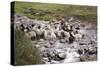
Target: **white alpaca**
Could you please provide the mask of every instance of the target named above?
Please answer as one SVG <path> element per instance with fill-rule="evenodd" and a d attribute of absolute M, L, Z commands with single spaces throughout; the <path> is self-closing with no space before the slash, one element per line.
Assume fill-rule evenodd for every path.
<path fill-rule="evenodd" d="M 81 40 L 83 35 L 81 33 L 75 34 L 72 32 L 71 34 L 74 36 L 76 41 L 77 41 Z"/>
<path fill-rule="evenodd" d="M 70 25 L 66 25 L 68 26 L 68 30 L 72 30 L 71 29 Z"/>
<path fill-rule="evenodd" d="M 85 34 L 85 30 L 78 30 L 78 33 L 81 34 Z"/>
<path fill-rule="evenodd" d="M 74 19 L 74 17 L 70 17 L 70 20 L 69 18 L 68 22 L 72 22 Z"/>
<path fill-rule="evenodd" d="M 29 34 L 30 39 L 32 36 L 35 40 L 36 36 L 36 32 L 34 31 L 30 31 Z"/>
<path fill-rule="evenodd" d="M 54 41 L 56 38 L 56 36 L 53 30 L 51 30 L 51 37 Z"/>
<path fill-rule="evenodd" d="M 56 35 L 55 35 L 54 31 L 50 30 L 44 30 L 44 35 L 45 39 L 49 40 L 53 40 L 56 39 Z"/>
<path fill-rule="evenodd" d="M 32 31 L 36 31 L 36 29 L 37 25 L 36 24 L 33 28 L 32 26 Z"/>
<path fill-rule="evenodd" d="M 57 30 L 59 31 L 55 31 L 56 37 L 61 38 L 63 38 L 64 35 L 65 38 L 69 38 L 70 36 L 69 32 L 67 32 L 63 30 Z"/>
<path fill-rule="evenodd" d="M 50 34 L 49 30 L 44 30 L 44 37 L 46 40 L 50 39 L 50 38 L 51 32 Z"/>
<path fill-rule="evenodd" d="M 65 36 L 65 37 L 69 38 L 70 36 L 69 32 L 63 31 Z"/>
<path fill-rule="evenodd" d="M 40 29 L 36 28 L 36 34 L 39 36 L 41 36 L 43 32 L 43 29 L 41 27 Z"/>
<path fill-rule="evenodd" d="M 68 24 L 68 22 L 65 22 L 64 25 L 67 26 Z"/>
<path fill-rule="evenodd" d="M 61 37 L 61 31 L 55 31 L 56 37 Z"/>
<path fill-rule="evenodd" d="M 59 24 L 55 26 L 55 28 L 56 26 L 55 31 L 59 31 L 60 29 L 60 24 Z"/>

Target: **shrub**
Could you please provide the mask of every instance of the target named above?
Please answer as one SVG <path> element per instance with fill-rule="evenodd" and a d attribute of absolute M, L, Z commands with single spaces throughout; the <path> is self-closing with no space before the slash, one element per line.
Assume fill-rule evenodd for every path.
<path fill-rule="evenodd" d="M 14 60 L 15 60 L 14 64 L 17 65 L 21 65 L 34 64 L 42 64 L 41 57 L 39 54 L 38 50 L 32 46 L 30 39 L 25 35 L 25 33 L 19 30 L 15 30 L 14 39 L 14 53 L 15 51 L 14 56 L 15 57 Z"/>

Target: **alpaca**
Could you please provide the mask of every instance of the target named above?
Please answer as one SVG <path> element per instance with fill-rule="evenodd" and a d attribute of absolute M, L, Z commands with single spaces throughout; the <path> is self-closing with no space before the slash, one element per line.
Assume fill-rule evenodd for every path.
<path fill-rule="evenodd" d="M 69 44 L 73 43 L 75 40 L 75 35 L 74 37 L 72 33 L 70 33 L 69 42 Z"/>
<path fill-rule="evenodd" d="M 75 34 L 72 32 L 71 34 L 75 37 L 75 41 L 80 41 L 82 39 L 83 35 L 80 33 Z"/>
<path fill-rule="evenodd" d="M 44 31 L 41 26 L 39 26 L 36 28 L 36 32 L 35 30 L 37 37 L 37 39 L 41 39 L 39 38 L 44 37 L 42 36 Z"/>
<path fill-rule="evenodd" d="M 36 32 L 35 31 L 31 31 L 30 30 L 29 35 L 31 39 L 31 40 L 35 40 L 36 38 Z"/>
<path fill-rule="evenodd" d="M 44 35 L 45 39 L 50 40 L 55 40 L 56 38 L 56 36 L 53 30 L 44 30 Z"/>

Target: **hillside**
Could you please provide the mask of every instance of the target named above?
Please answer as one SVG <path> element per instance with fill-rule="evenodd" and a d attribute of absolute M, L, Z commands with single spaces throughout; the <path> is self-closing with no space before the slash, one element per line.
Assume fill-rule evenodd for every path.
<path fill-rule="evenodd" d="M 79 18 L 79 19 L 84 21 L 85 19 L 85 21 L 96 22 L 96 21 L 97 15 L 96 17 L 97 11 L 96 12 L 97 7 L 95 6 L 86 6 L 74 5 L 70 5 L 60 4 L 62 5 L 56 4 L 43 3 L 39 3 L 25 2 L 15 2 L 15 13 L 24 15 L 32 19 L 44 20 L 48 20 L 59 17 L 63 17 L 74 16 L 78 18 Z"/>

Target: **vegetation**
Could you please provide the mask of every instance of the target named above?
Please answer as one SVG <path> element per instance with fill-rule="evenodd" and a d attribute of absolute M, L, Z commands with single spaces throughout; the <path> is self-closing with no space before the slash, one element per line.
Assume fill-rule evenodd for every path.
<path fill-rule="evenodd" d="M 49 20 L 53 18 L 55 18 L 59 16 L 61 17 L 65 17 L 71 15 L 75 16 L 81 20 L 85 21 L 96 22 L 97 18 L 96 20 L 97 16 L 96 17 L 97 14 L 97 7 L 95 6 L 86 6 L 72 5 L 66 5 L 62 4 L 64 5 L 60 4 L 62 5 L 57 4 L 53 4 L 43 3 L 36 3 L 28 2 L 30 3 L 26 2 L 15 2 L 15 13 L 17 13 L 27 16 L 32 19 L 45 20 Z"/>
<path fill-rule="evenodd" d="M 34 64 L 42 64 L 41 58 L 37 49 L 33 47 L 30 40 L 25 34 L 25 33 L 19 30 L 15 30 L 15 36 L 14 34 L 15 38 L 14 36 L 15 40 L 14 44 L 15 42 L 14 47 L 14 51 L 15 49 L 14 54 L 15 59 L 14 64 L 17 65 L 21 65 Z"/>

